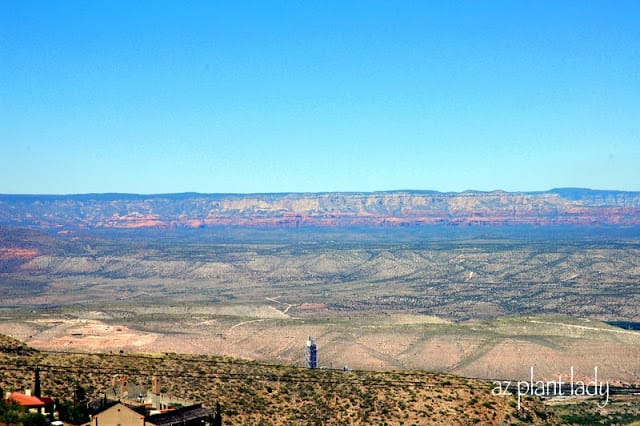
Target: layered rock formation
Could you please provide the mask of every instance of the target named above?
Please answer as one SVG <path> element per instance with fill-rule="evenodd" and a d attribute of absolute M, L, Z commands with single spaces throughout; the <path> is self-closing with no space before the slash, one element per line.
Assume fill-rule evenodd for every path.
<path fill-rule="evenodd" d="M 53 195 L 0 195 L 0 225 L 48 228 L 149 228 L 227 226 L 382 226 L 516 224 L 545 225 L 586 224 L 615 225 L 640 225 L 640 192 L 602 191 L 583 189 L 559 189 L 543 192 L 478 192 L 444 193 L 432 191 L 403 191 L 359 193 L 216 194 L 200 194 L 194 193 L 147 195 L 119 194 Z"/>

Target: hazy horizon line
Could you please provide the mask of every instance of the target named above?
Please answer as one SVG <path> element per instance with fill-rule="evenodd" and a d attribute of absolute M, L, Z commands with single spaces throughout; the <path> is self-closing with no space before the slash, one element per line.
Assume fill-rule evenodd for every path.
<path fill-rule="evenodd" d="M 555 187 L 550 189 L 540 190 L 516 190 L 516 191 L 500 189 L 485 190 L 471 189 L 467 189 L 459 191 L 443 191 L 435 189 L 391 189 L 366 191 L 350 190 L 320 191 L 285 191 L 263 192 L 205 192 L 193 191 L 171 192 L 119 192 L 115 191 L 105 192 L 54 193 L 22 193 L 0 192 L 0 196 L 33 197 L 41 196 L 48 197 L 89 196 L 95 195 L 152 196 L 175 195 L 224 195 L 243 196 L 276 195 L 309 195 L 332 194 L 369 194 L 392 193 L 428 193 L 451 194 L 478 193 L 498 193 L 521 194 L 533 194 L 550 193 L 564 191 L 607 192 L 630 193 L 639 193 L 639 190 L 604 189 L 598 188 L 576 187 Z"/>

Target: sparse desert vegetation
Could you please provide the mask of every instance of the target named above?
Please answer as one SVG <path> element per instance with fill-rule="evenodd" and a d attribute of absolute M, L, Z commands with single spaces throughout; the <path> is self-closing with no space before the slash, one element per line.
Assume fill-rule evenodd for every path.
<path fill-rule="evenodd" d="M 36 349 L 88 353 L 62 355 L 39 352 L 36 357 L 60 357 L 58 363 L 116 363 L 134 353 L 166 354 L 141 358 L 139 370 L 156 362 L 185 363 L 189 360 L 208 360 L 195 368 L 213 387 L 192 394 L 212 404 L 215 397 L 231 407 L 230 394 L 240 402 L 230 413 L 238 424 L 262 421 L 252 406 L 266 413 L 285 413 L 276 420 L 282 424 L 307 421 L 320 413 L 336 423 L 422 424 L 425 418 L 457 419 L 470 423 L 525 421 L 507 410 L 503 417 L 484 414 L 495 403 L 462 391 L 451 394 L 420 393 L 413 385 L 402 391 L 390 385 L 378 388 L 343 379 L 351 377 L 390 377 L 417 374 L 446 381 L 471 380 L 445 374 L 488 379 L 526 379 L 532 366 L 541 379 L 553 377 L 573 367 L 587 379 L 596 365 L 604 378 L 619 385 L 640 384 L 640 332 L 633 330 L 639 319 L 636 307 L 640 297 L 640 244 L 632 229 L 599 230 L 506 228 L 486 236 L 483 228 L 462 228 L 351 230 L 247 229 L 76 231 L 59 235 L 30 230 L 2 229 L 0 332 L 18 338 Z M 303 364 L 303 342 L 310 334 L 318 341 L 320 365 L 329 368 L 350 368 L 377 372 L 306 371 L 295 367 Z M 205 365 L 220 363 L 220 356 L 267 362 L 269 366 L 241 361 L 231 363 L 243 374 L 215 376 Z M 633 419 L 634 413 L 579 408 L 587 418 Z M 554 413 L 542 411 L 533 418 L 569 416 L 575 404 Z M 291 383 L 284 378 L 301 374 L 313 382 Z M 444 401 L 433 409 L 421 405 L 425 399 Z M 100 391 L 100 380 L 86 386 L 92 395 Z M 402 396 L 404 407 L 396 400 L 386 402 L 389 394 Z M 321 383 L 319 377 L 339 380 L 341 385 Z M 403 419 L 404 411 L 421 414 Z M 233 382 L 234 391 L 219 387 Z"/>
<path fill-rule="evenodd" d="M 380 372 L 313 370 L 270 364 L 264 364 L 232 358 L 170 354 L 141 355 L 135 354 L 91 354 L 45 353 L 31 350 L 12 340 L 1 337 L 2 348 L 0 352 L 1 382 L 5 391 L 21 390 L 32 383 L 35 366 L 40 366 L 43 391 L 62 400 L 72 400 L 77 387 L 82 387 L 89 398 L 99 398 L 106 388 L 111 387 L 114 375 L 124 376 L 141 385 L 150 387 L 152 375 L 162 377 L 163 392 L 201 401 L 210 406 L 221 403 L 226 424 L 270 424 L 274 425 L 307 424 L 377 424 L 400 425 L 426 424 L 505 424 L 538 423 L 549 417 L 540 401 L 528 400 L 519 412 L 515 406 L 514 397 L 492 395 L 490 383 L 451 375 L 411 371 Z"/>
<path fill-rule="evenodd" d="M 4 230 L 0 236 L 5 250 L 30 250 L 31 255 L 7 254 L 0 264 L 0 289 L 5 307 L 35 306 L 41 308 L 65 306 L 81 303 L 85 306 L 121 303 L 172 305 L 183 303 L 243 302 L 262 305 L 267 298 L 280 298 L 290 316 L 306 316 L 324 310 L 323 314 L 368 311 L 396 311 L 438 316 L 456 321 L 518 315 L 561 314 L 603 320 L 639 321 L 640 244 L 634 229 L 598 228 L 590 233 L 580 229 L 507 228 L 493 231 L 490 238 L 482 228 L 462 230 L 445 228 L 390 231 L 336 230 L 281 230 L 245 231 L 241 230 L 107 231 L 56 236 L 25 230 Z"/>

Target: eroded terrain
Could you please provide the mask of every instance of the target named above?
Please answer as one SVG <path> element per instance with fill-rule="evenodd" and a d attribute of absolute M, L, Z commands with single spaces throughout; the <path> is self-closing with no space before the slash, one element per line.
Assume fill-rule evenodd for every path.
<path fill-rule="evenodd" d="M 640 333 L 611 326 L 600 322 L 559 317 L 527 317 L 453 323 L 434 317 L 399 314 L 358 314 L 345 317 L 294 318 L 282 315 L 275 309 L 247 307 L 245 315 L 237 315 L 244 307 L 234 306 L 235 315 L 223 314 L 207 308 L 133 308 L 129 312 L 118 311 L 113 313 L 70 311 L 3 320 L 0 324 L 0 333 L 14 336 L 41 350 L 81 352 L 117 352 L 214 354 L 261 360 L 288 365 L 304 365 L 304 342 L 308 336 L 314 336 L 318 344 L 320 365 L 327 368 L 352 368 L 360 370 L 395 370 L 399 369 L 450 372 L 464 376 L 491 379 L 527 379 L 533 366 L 537 377 L 552 379 L 563 373 L 567 378 L 571 367 L 584 378 L 592 377 L 594 365 L 612 384 L 640 383 Z"/>
<path fill-rule="evenodd" d="M 5 231 L 3 257 L 15 252 L 21 256 L 4 260 L 0 289 L 0 332 L 20 339 L 39 349 L 92 352 L 171 352 L 228 355 L 293 365 L 303 363 L 303 343 L 309 335 L 318 340 L 321 362 L 323 367 L 367 369 L 419 369 L 451 372 L 471 377 L 516 379 L 527 376 L 532 365 L 541 377 L 556 377 L 572 368 L 588 377 L 596 365 L 609 381 L 640 384 L 640 333 L 609 325 L 603 321 L 625 321 L 629 324 L 640 322 L 640 242 L 619 230 L 592 235 L 548 234 L 535 229 L 493 233 L 488 228 L 477 231 L 416 231 L 377 232 L 216 230 L 135 232 L 125 231 L 92 235 L 80 233 L 59 235 L 20 230 L 19 238 L 7 238 L 19 231 Z"/>

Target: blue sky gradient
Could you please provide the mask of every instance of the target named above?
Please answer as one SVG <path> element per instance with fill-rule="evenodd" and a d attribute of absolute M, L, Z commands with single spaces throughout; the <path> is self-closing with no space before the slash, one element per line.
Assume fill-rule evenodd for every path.
<path fill-rule="evenodd" d="M 252 2 L 100 1 L 4 1 L 0 2 L 0 193 L 173 192 L 256 192 L 363 191 L 403 189 L 527 191 L 569 186 L 640 191 L 640 1 L 256 1 Z"/>

